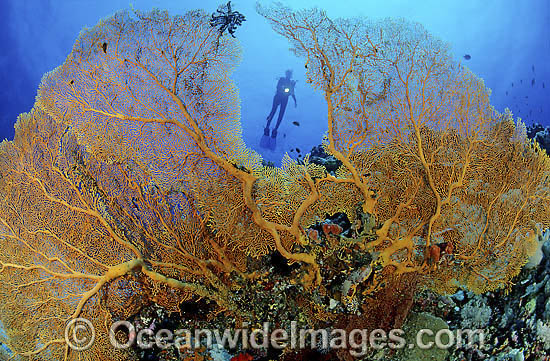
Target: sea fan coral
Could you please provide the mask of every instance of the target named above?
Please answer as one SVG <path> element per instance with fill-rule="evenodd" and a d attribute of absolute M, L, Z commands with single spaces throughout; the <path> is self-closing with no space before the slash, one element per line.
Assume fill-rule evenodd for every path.
<path fill-rule="evenodd" d="M 121 12 L 82 32 L 66 62 L 43 78 L 33 111 L 18 118 L 15 139 L 0 146 L 0 314 L 6 342 L 16 359 L 119 360 L 134 358 L 133 350 L 114 350 L 109 344 L 108 324 L 128 319 L 153 302 L 170 311 L 181 311 L 183 302 L 202 304 L 207 322 L 222 314 L 224 324 L 236 327 L 245 322 L 271 321 L 286 328 L 294 317 L 304 328 L 329 324 L 363 328 L 398 327 L 403 323 L 417 288 L 429 288 L 445 294 L 460 287 L 482 292 L 508 286 L 535 249 L 538 230 L 549 226 L 550 159 L 516 127 L 510 113 L 499 114 L 489 105 L 489 93 L 480 79 L 452 60 L 447 45 L 429 34 L 420 25 L 400 20 L 330 19 L 320 10 L 295 11 L 278 6 L 257 9 L 306 61 L 308 82 L 323 93 L 327 104 L 328 132 L 323 148 L 339 162 L 335 173 L 305 157 L 300 163 L 285 157 L 281 168 L 263 167 L 259 156 L 242 142 L 238 94 L 229 76 L 241 56 L 237 43 L 211 26 L 209 16 L 200 10 L 171 18 L 166 12 L 134 13 Z M 96 329 L 94 346 L 78 352 L 64 338 L 77 330 L 71 320 L 86 317 Z"/>

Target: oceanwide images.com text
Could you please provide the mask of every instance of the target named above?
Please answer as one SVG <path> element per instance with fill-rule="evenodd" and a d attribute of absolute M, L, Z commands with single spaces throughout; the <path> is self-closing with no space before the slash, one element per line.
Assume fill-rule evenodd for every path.
<path fill-rule="evenodd" d="M 362 329 L 345 330 L 341 329 L 309 329 L 299 328 L 296 321 L 291 322 L 290 329 L 272 328 L 269 322 L 264 322 L 262 328 L 250 327 L 246 321 L 241 329 L 197 329 L 193 330 L 179 329 L 174 331 L 166 329 L 156 330 L 152 327 L 137 330 L 133 324 L 127 321 L 116 321 L 109 329 L 109 339 L 113 347 L 119 349 L 137 348 L 144 349 L 156 347 L 163 349 L 174 347 L 181 349 L 192 349 L 218 347 L 233 349 L 265 349 L 270 347 L 276 349 L 301 349 L 310 348 L 322 350 L 348 349 L 351 355 L 356 357 L 365 355 L 370 350 L 387 348 L 391 349 L 416 348 L 427 349 L 434 348 L 447 349 L 454 347 L 471 346 L 475 343 L 476 347 L 484 348 L 484 331 L 480 329 L 473 330 L 467 329 L 452 330 L 448 329 L 433 330 L 429 329 L 420 329 L 413 335 L 407 335 L 403 329 L 393 329 L 388 331 L 381 329 L 370 330 Z M 75 319 L 67 325 L 65 336 L 67 344 L 74 350 L 82 351 L 92 347 L 95 337 L 95 331 L 92 324 L 87 319 Z"/>

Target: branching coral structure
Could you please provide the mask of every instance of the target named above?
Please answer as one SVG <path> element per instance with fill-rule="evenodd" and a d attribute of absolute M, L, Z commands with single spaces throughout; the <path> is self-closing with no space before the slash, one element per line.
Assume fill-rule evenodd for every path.
<path fill-rule="evenodd" d="M 307 326 L 331 325 L 389 327 L 401 325 L 416 290 L 427 287 L 444 294 L 463 287 L 479 293 L 509 286 L 536 247 L 536 235 L 550 224 L 549 158 L 543 150 L 527 138 L 522 123 L 515 124 L 510 113 L 499 114 L 489 103 L 489 92 L 480 79 L 452 59 L 447 45 L 431 36 L 421 25 L 400 20 L 330 19 L 318 9 L 296 12 L 279 5 L 257 9 L 305 60 L 308 82 L 322 93 L 327 104 L 328 132 L 323 147 L 341 166 L 334 173 L 306 158 L 300 163 L 285 157 L 282 168 L 262 167 L 261 158 L 242 141 L 238 92 L 229 76 L 241 57 L 237 41 L 210 26 L 210 15 L 199 10 L 172 17 L 165 12 L 133 13 L 121 12 L 82 32 L 64 64 L 43 77 L 33 111 L 18 118 L 15 138 L 0 145 L 0 317 L 8 346 L 18 360 L 131 360 L 131 350 L 117 350 L 109 345 L 108 325 L 126 319 L 153 302 L 175 312 L 181 303 L 204 299 L 216 305 L 215 312 L 237 321 L 259 322 L 268 316 L 247 305 L 241 295 L 262 295 L 251 291 L 260 285 L 271 293 L 274 281 L 294 288 L 275 318 L 295 307 Z M 80 316 L 91 320 L 97 332 L 93 347 L 79 352 L 69 347 L 64 337 L 67 323 Z M 276 254 L 292 266 L 286 274 L 274 274 L 265 260 Z M 340 215 L 351 225 L 349 230 L 326 222 L 327 215 Z"/>

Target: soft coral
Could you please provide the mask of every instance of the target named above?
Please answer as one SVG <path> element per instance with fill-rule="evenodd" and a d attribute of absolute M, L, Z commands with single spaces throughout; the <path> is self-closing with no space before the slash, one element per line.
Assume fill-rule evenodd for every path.
<path fill-rule="evenodd" d="M 252 361 L 254 357 L 247 353 L 241 353 L 231 358 L 230 361 Z"/>

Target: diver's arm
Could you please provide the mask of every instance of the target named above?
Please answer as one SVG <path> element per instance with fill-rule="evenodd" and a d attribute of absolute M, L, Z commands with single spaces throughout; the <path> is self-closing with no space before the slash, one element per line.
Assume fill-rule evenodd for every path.
<path fill-rule="evenodd" d="M 297 81 L 295 80 L 293 81 L 292 82 L 292 87 L 291 85 L 292 92 L 291 90 L 291 95 L 294 101 L 295 105 L 295 107 L 297 107 L 297 103 L 295 95 L 295 86 Z"/>

